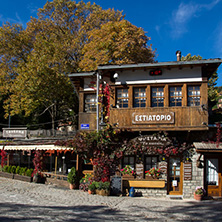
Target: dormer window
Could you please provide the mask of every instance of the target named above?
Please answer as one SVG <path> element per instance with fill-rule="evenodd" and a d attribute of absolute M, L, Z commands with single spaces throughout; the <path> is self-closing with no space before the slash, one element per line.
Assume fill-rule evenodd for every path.
<path fill-rule="evenodd" d="M 129 101 L 128 94 L 128 89 L 124 89 L 126 88 L 122 89 L 117 89 L 117 99 L 116 103 L 117 101 L 116 107 L 119 108 L 128 108 L 128 99 Z"/>
<path fill-rule="evenodd" d="M 162 87 L 153 87 L 152 90 L 152 107 L 163 107 L 164 105 L 164 88 Z"/>

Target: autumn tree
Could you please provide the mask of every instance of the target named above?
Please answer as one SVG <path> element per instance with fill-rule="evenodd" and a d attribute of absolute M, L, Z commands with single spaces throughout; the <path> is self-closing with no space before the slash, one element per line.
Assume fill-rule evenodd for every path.
<path fill-rule="evenodd" d="M 95 4 L 81 2 L 77 2 L 70 0 L 54 0 L 50 2 L 48 0 L 43 8 L 39 9 L 37 18 L 31 18 L 25 29 L 20 25 L 14 24 L 5 24 L 0 29 L 0 93 L 7 95 L 4 101 L 4 108 L 7 115 L 15 115 L 23 112 L 27 116 L 34 114 L 39 115 L 45 112 L 49 112 L 53 123 L 60 116 L 71 111 L 77 112 L 77 99 L 68 77 L 69 73 L 92 70 L 90 69 L 96 69 L 97 65 L 110 63 L 115 64 L 153 61 L 154 55 L 155 54 L 147 43 L 149 39 L 141 28 L 138 28 L 125 20 L 121 12 L 113 9 L 104 10 L 99 6 Z"/>
<path fill-rule="evenodd" d="M 89 32 L 89 38 L 88 42 L 84 45 L 83 50 L 84 55 L 82 61 L 81 59 L 80 65 L 83 70 L 95 70 L 99 64 L 125 64 L 147 62 L 153 62 L 154 54 L 151 47 L 147 46 L 147 43 L 150 38 L 146 36 L 142 28 L 139 28 L 133 25 L 129 22 L 125 20 L 122 20 L 117 22 L 110 21 L 102 25 L 100 29 L 94 29 Z"/>

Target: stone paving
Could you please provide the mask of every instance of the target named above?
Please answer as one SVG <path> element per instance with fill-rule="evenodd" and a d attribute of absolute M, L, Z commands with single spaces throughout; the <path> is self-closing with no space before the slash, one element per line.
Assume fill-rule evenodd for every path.
<path fill-rule="evenodd" d="M 102 221 L 222 221 L 222 201 L 209 200 L 200 202 L 196 202 L 195 200 L 171 200 L 164 198 L 156 199 L 140 197 L 105 197 L 97 195 L 89 195 L 88 193 L 77 190 L 70 190 L 49 185 L 30 183 L 3 178 L 0 177 L 0 221 L 62 221 Z"/>

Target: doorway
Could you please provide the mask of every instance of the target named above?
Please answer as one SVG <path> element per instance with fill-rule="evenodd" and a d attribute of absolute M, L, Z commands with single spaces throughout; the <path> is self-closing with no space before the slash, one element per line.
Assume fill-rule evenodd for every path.
<path fill-rule="evenodd" d="M 208 196 L 212 196 L 218 197 L 222 196 L 222 156 L 220 157 L 212 155 L 207 155 L 209 156 L 205 156 L 205 186 L 207 193 Z"/>
<path fill-rule="evenodd" d="M 182 162 L 180 157 L 173 157 L 169 159 L 168 168 L 168 194 L 171 195 L 182 195 L 183 193 L 183 162 Z"/>

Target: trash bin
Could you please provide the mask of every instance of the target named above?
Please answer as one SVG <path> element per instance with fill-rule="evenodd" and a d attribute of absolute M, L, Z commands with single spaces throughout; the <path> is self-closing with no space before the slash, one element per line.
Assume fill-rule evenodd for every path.
<path fill-rule="evenodd" d="M 134 187 L 131 187 L 129 193 L 130 198 L 131 197 L 134 197 L 135 191 Z"/>

